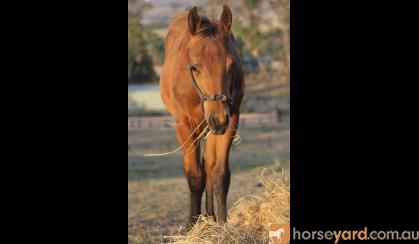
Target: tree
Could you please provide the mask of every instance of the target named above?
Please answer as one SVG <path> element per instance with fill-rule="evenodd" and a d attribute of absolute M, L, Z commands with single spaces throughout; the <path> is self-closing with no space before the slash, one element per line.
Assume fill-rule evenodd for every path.
<path fill-rule="evenodd" d="M 217 0 L 219 1 L 208 0 L 205 6 L 207 11 L 212 14 L 216 11 L 214 9 L 221 4 L 227 4 L 232 8 L 235 15 L 233 22 L 233 29 L 236 36 L 242 43 L 242 54 L 248 56 L 270 55 L 273 59 L 283 61 L 287 70 L 289 70 L 289 0 Z M 284 71 L 289 76 L 288 71 Z"/>
<path fill-rule="evenodd" d="M 290 20 L 290 0 L 270 0 L 270 3 L 272 7 L 278 14 L 278 19 L 279 27 L 282 31 L 282 35 L 281 35 L 284 48 L 283 54 L 285 57 L 285 62 L 287 71 L 287 80 L 289 83 L 290 79 L 290 24 L 289 26 Z"/>
<path fill-rule="evenodd" d="M 151 81 L 156 78 L 156 74 L 153 68 L 153 61 L 151 57 L 148 52 L 146 45 L 146 32 L 141 22 L 142 14 L 144 10 L 150 8 L 149 4 L 148 4 L 141 0 L 129 0 L 128 3 L 128 72 L 128 81 L 143 82 Z"/>

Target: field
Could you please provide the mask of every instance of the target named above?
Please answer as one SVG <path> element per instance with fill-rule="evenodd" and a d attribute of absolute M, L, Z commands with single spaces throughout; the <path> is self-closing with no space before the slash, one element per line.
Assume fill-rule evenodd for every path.
<path fill-rule="evenodd" d="M 180 230 L 184 232 L 188 209 L 188 189 L 186 181 L 183 175 L 181 156 L 180 152 L 170 156 L 158 157 L 143 157 L 144 153 L 166 152 L 177 147 L 175 128 L 162 125 L 159 127 L 145 127 L 135 131 L 128 132 L 128 227 L 129 243 L 155 243 L 168 242 L 162 237 L 177 234 Z M 247 123 L 238 130 L 241 138 L 241 143 L 231 148 L 230 161 L 232 175 L 227 207 L 230 208 L 241 198 L 248 195 L 259 196 L 263 193 L 264 189 L 259 181 L 260 172 L 262 168 L 270 168 L 276 170 L 281 175 L 288 175 L 289 161 L 289 116 L 285 116 L 280 122 L 273 122 L 261 124 L 256 124 Z"/>

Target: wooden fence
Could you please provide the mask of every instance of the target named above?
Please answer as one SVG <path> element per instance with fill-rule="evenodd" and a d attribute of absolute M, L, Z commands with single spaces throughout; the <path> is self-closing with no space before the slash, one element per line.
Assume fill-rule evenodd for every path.
<path fill-rule="evenodd" d="M 128 117 L 128 131 L 134 131 L 148 129 L 156 129 L 160 128 L 163 129 L 169 127 L 173 127 L 176 121 L 172 117 L 168 116 L 162 116 L 160 117 Z M 281 118 L 275 113 L 262 113 L 258 114 L 244 114 L 240 115 L 240 127 L 261 127 L 269 125 L 276 124 L 281 122 Z"/>

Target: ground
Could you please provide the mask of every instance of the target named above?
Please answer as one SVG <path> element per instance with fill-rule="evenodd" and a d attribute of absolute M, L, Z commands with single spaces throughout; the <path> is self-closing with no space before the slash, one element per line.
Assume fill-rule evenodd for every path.
<path fill-rule="evenodd" d="M 128 137 L 129 148 L 128 153 L 128 235 L 131 243 L 147 243 L 164 242 L 163 236 L 174 234 L 184 227 L 189 209 L 188 192 L 187 182 L 183 175 L 181 156 L 180 152 L 170 156 L 158 157 L 144 157 L 143 153 L 165 152 L 177 147 L 175 128 L 162 126 L 161 128 L 147 128 L 134 132 L 129 132 Z M 250 195 L 258 196 L 264 191 L 258 180 L 261 168 L 266 167 L 273 168 L 280 172 L 287 171 L 289 164 L 289 115 L 280 122 L 266 124 L 262 126 L 240 126 L 239 133 L 242 139 L 240 144 L 232 147 L 230 158 L 230 164 L 232 175 L 230 189 L 228 197 L 228 209 L 243 196 Z"/>

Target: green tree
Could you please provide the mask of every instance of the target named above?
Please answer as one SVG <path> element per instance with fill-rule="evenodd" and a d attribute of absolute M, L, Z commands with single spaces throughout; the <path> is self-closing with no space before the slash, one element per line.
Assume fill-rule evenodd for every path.
<path fill-rule="evenodd" d="M 142 14 L 144 10 L 150 7 L 148 4 L 141 0 L 131 0 L 127 2 L 129 7 L 128 10 L 128 81 L 141 82 L 147 82 L 156 79 L 156 74 L 153 68 L 153 61 L 147 49 L 146 34 L 144 27 L 141 23 Z"/>
<path fill-rule="evenodd" d="M 162 65 L 163 64 L 164 56 L 164 39 L 159 36 L 155 33 L 154 33 L 152 28 L 147 28 L 145 33 L 146 43 L 147 52 L 149 53 L 152 59 L 154 64 L 158 64 Z"/>
<path fill-rule="evenodd" d="M 220 0 L 216 1 L 212 0 L 207 0 L 205 7 L 207 12 L 215 17 L 215 10 L 222 4 L 228 4 L 232 9 L 234 14 L 233 23 L 233 30 L 237 38 L 241 43 L 242 54 L 248 56 L 270 55 L 275 60 L 279 60 L 283 62 L 288 70 L 289 68 L 289 0 Z"/>
<path fill-rule="evenodd" d="M 290 0 L 270 0 L 270 3 L 273 9 L 278 13 L 278 17 L 279 29 L 281 30 L 282 34 L 283 35 L 280 35 L 282 46 L 283 44 L 283 49 L 282 54 L 285 60 L 287 77 L 288 83 L 290 80 Z"/>

